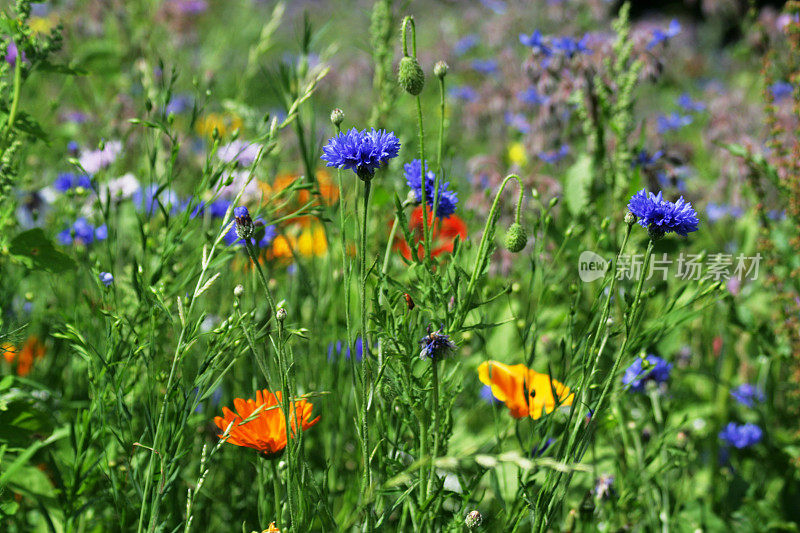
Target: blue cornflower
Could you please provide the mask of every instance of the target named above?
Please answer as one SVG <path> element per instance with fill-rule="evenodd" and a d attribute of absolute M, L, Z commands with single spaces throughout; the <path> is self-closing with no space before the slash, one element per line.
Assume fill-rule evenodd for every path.
<path fill-rule="evenodd" d="M 494 397 L 491 387 L 487 385 L 483 385 L 480 391 L 480 395 L 483 400 L 487 403 L 493 405 L 502 404 L 502 402 Z"/>
<path fill-rule="evenodd" d="M 341 340 L 339 340 L 335 343 L 331 342 L 328 346 L 328 362 L 335 362 L 338 356 L 342 355 L 344 349 L 345 359 L 349 360 L 351 356 L 351 351 L 349 346 L 345 346 Z M 354 343 L 355 353 L 355 360 L 360 363 L 363 359 L 363 341 L 360 335 L 358 336 Z"/>
<path fill-rule="evenodd" d="M 84 217 L 80 217 L 69 227 L 63 230 L 56 236 L 59 243 L 66 246 L 75 243 L 83 244 L 87 246 L 96 240 L 105 240 L 108 234 L 106 225 L 102 225 L 96 228 L 91 225 Z"/>
<path fill-rule="evenodd" d="M 663 199 L 661 191 L 656 195 L 648 192 L 644 188 L 632 197 L 628 205 L 629 211 L 638 218 L 638 224 L 647 229 L 652 239 L 659 238 L 670 232 L 674 232 L 682 236 L 697 230 L 699 222 L 697 215 L 692 206 L 681 197 L 674 203 Z"/>
<path fill-rule="evenodd" d="M 478 100 L 479 96 L 478 92 L 473 88 L 469 86 L 464 85 L 462 86 L 451 86 L 448 91 L 449 96 L 451 97 L 469 102 L 474 102 Z"/>
<path fill-rule="evenodd" d="M 554 443 L 555 439 L 549 437 L 545 442 L 537 444 L 533 448 L 531 453 L 531 457 L 538 457 L 542 456 L 547 449 Z"/>
<path fill-rule="evenodd" d="M 550 164 L 554 164 L 560 161 L 564 158 L 569 154 L 570 150 L 569 146 L 566 144 L 562 144 L 558 150 L 554 150 L 549 152 L 540 152 L 537 154 L 540 159 Z"/>
<path fill-rule="evenodd" d="M 763 390 L 748 383 L 745 383 L 736 387 L 730 391 L 731 396 L 739 403 L 745 406 L 753 408 L 755 402 L 762 402 L 766 399 Z"/>
<path fill-rule="evenodd" d="M 531 35 L 521 34 L 519 35 L 519 39 L 522 44 L 542 53 L 546 56 L 550 56 L 552 54 L 552 50 L 545 44 L 543 36 L 539 30 L 535 30 Z"/>
<path fill-rule="evenodd" d="M 77 154 L 80 148 L 78 143 L 76 141 L 72 140 L 67 143 L 67 151 L 71 154 Z"/>
<path fill-rule="evenodd" d="M 770 86 L 769 89 L 775 101 L 780 101 L 790 96 L 793 92 L 794 88 L 792 84 L 784 81 L 778 81 Z"/>
<path fill-rule="evenodd" d="M 479 39 L 478 35 L 474 34 L 469 35 L 465 36 L 457 41 L 454 47 L 454 53 L 457 55 L 461 55 L 465 54 L 479 43 Z"/>
<path fill-rule="evenodd" d="M 630 391 L 640 392 L 644 392 L 646 382 L 651 381 L 655 383 L 661 383 L 666 382 L 669 377 L 672 365 L 659 357 L 651 354 L 643 358 L 637 358 L 626 370 L 621 381 L 625 385 L 630 385 Z"/>
<path fill-rule="evenodd" d="M 722 204 L 709 203 L 706 208 L 706 216 L 710 221 L 715 222 L 726 216 L 730 216 L 734 218 L 738 218 L 742 216 L 743 210 L 741 207 Z"/>
<path fill-rule="evenodd" d="M 74 188 L 81 187 L 85 189 L 91 189 L 91 181 L 90 177 L 84 174 L 82 175 L 77 175 L 73 173 L 60 173 L 53 183 L 53 187 L 60 192 L 66 192 Z"/>
<path fill-rule="evenodd" d="M 527 104 L 534 105 L 542 105 L 547 104 L 548 100 L 546 96 L 539 94 L 535 87 L 530 87 L 526 89 L 518 92 L 516 96 L 519 101 Z"/>
<path fill-rule="evenodd" d="M 631 166 L 634 167 L 638 166 L 643 167 L 648 167 L 654 165 L 665 153 L 661 150 L 657 151 L 651 155 L 643 148 L 637 155 L 637 157 L 632 161 Z"/>
<path fill-rule="evenodd" d="M 759 426 L 750 423 L 739 425 L 731 421 L 718 435 L 721 440 L 734 447 L 740 449 L 748 447 L 761 441 L 763 433 Z"/>
<path fill-rule="evenodd" d="M 471 66 L 473 70 L 477 71 L 484 74 L 492 74 L 498 70 L 498 61 L 494 59 L 476 59 L 471 62 Z"/>
<path fill-rule="evenodd" d="M 446 190 L 449 186 L 449 182 L 439 182 L 439 190 L 438 207 L 436 213 L 437 218 L 441 219 L 445 219 L 455 212 L 458 201 L 457 195 L 454 191 Z M 405 176 L 409 187 L 414 192 L 417 202 L 422 202 L 422 190 L 421 167 L 419 158 L 411 162 L 404 165 Z M 434 196 L 435 174 L 428 170 L 428 166 L 426 161 L 425 166 L 425 193 L 428 206 L 432 208 L 435 200 Z"/>
<path fill-rule="evenodd" d="M 423 337 L 420 341 L 421 350 L 420 355 L 420 359 L 424 359 L 429 358 L 433 360 L 440 360 L 445 358 L 458 347 L 449 339 L 449 335 L 443 334 L 440 330 L 432 332 L 429 326 L 427 335 Z"/>
<path fill-rule="evenodd" d="M 653 36 L 651 40 L 647 45 L 647 49 L 650 50 L 662 42 L 666 42 L 680 33 L 681 29 L 679 22 L 674 18 L 670 23 L 666 31 L 662 31 L 661 29 L 657 29 L 653 32 Z"/>
<path fill-rule="evenodd" d="M 322 159 L 327 161 L 327 166 L 353 170 L 359 178 L 366 181 L 372 178 L 375 171 L 384 163 L 398 155 L 400 147 L 400 143 L 394 133 L 383 130 L 359 131 L 354 128 L 347 132 L 341 132 L 336 136 L 330 139 L 323 149 Z"/>
<path fill-rule="evenodd" d="M 677 130 L 685 126 L 689 125 L 693 122 L 693 118 L 688 115 L 680 115 L 678 112 L 674 112 L 668 115 L 662 115 L 657 118 L 657 130 L 659 134 L 662 134 L 673 130 Z"/>
<path fill-rule="evenodd" d="M 113 275 L 107 272 L 101 272 L 99 275 L 99 279 L 101 283 L 107 287 L 108 287 L 113 283 L 114 279 Z"/>
<path fill-rule="evenodd" d="M 559 37 L 553 40 L 553 48 L 561 53 L 570 59 L 580 53 L 589 55 L 594 52 L 586 46 L 586 42 L 588 39 L 588 35 L 584 35 L 580 40 L 577 40 L 567 36 Z"/>
<path fill-rule="evenodd" d="M 193 104 L 191 96 L 185 95 L 174 95 L 166 105 L 164 110 L 166 115 L 173 114 L 180 114 L 190 110 Z"/>
<path fill-rule="evenodd" d="M 592 493 L 597 499 L 602 500 L 612 498 L 615 492 L 613 486 L 615 478 L 613 475 L 607 474 L 602 474 L 598 479 Z"/>
<path fill-rule="evenodd" d="M 684 93 L 679 96 L 677 100 L 677 104 L 687 112 L 701 112 L 706 110 L 706 104 L 700 101 L 693 101 L 688 93 Z"/>

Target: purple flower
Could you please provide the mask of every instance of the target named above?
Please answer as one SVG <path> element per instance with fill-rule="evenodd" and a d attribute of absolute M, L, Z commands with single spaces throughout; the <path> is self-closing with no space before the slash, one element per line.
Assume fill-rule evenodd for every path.
<path fill-rule="evenodd" d="M 564 158 L 569 154 L 570 150 L 569 146 L 566 144 L 562 144 L 558 150 L 554 150 L 549 152 L 540 152 L 537 154 L 540 159 L 550 164 L 554 164 L 560 161 Z"/>
<path fill-rule="evenodd" d="M 448 91 L 448 93 L 451 97 L 469 102 L 474 102 L 478 100 L 479 96 L 476 90 L 469 86 L 464 85 L 462 86 L 451 86 Z"/>
<path fill-rule="evenodd" d="M 79 159 L 79 163 L 84 170 L 92 176 L 101 170 L 111 165 L 122 151 L 122 143 L 119 141 L 110 141 L 101 149 L 82 153 Z"/>
<path fill-rule="evenodd" d="M 341 355 L 344 349 L 345 358 L 349 360 L 351 356 L 351 352 L 350 347 L 346 347 L 342 341 L 337 341 L 335 344 L 330 342 L 328 349 L 328 362 L 336 362 L 337 357 Z M 360 363 L 363 359 L 363 341 L 360 335 L 355 341 L 355 354 L 356 352 L 355 360 Z"/>
<path fill-rule="evenodd" d="M 570 59 L 576 55 L 581 53 L 590 55 L 594 52 L 586 46 L 586 42 L 588 39 L 588 35 L 584 35 L 579 41 L 566 36 L 557 38 L 553 40 L 553 48 L 565 56 Z"/>
<path fill-rule="evenodd" d="M 113 283 L 114 279 L 113 275 L 107 272 L 101 272 L 99 275 L 99 279 L 101 283 L 107 287 L 108 287 Z"/>
<path fill-rule="evenodd" d="M 477 71 L 483 74 L 492 74 L 498 70 L 498 61 L 494 59 L 476 59 L 471 62 L 472 69 Z"/>
<path fill-rule="evenodd" d="M 622 381 L 623 385 L 629 385 L 631 391 L 640 392 L 644 392 L 646 382 L 651 381 L 657 383 L 661 383 L 666 382 L 669 377 L 672 365 L 659 357 L 651 354 L 643 358 L 639 357 L 627 368 L 623 376 Z"/>
<path fill-rule="evenodd" d="M 80 217 L 69 227 L 63 230 L 56 236 L 59 243 L 66 246 L 75 243 L 87 246 L 91 244 L 96 240 L 105 240 L 108 235 L 107 227 L 104 224 L 96 228 L 91 225 L 84 217 Z"/>
<path fill-rule="evenodd" d="M 726 443 L 738 449 L 746 448 L 761 441 L 763 436 L 763 432 L 759 426 L 750 423 L 739 425 L 731 421 L 719 434 L 719 438 Z"/>
<path fill-rule="evenodd" d="M 60 173 L 53 183 L 53 187 L 60 192 L 66 192 L 74 188 L 81 187 L 85 189 L 91 189 L 91 179 L 86 175 L 77 175 L 73 173 Z"/>
<path fill-rule="evenodd" d="M 520 42 L 524 45 L 532 48 L 537 51 L 542 53 L 546 56 L 550 56 L 552 53 L 551 49 L 545 44 L 544 39 L 540 31 L 537 28 L 532 34 L 528 35 L 520 33 L 519 38 Z"/>
<path fill-rule="evenodd" d="M 793 92 L 794 88 L 792 84 L 784 81 L 778 81 L 770 86 L 769 89 L 775 101 L 780 101 L 790 96 Z"/>
<path fill-rule="evenodd" d="M 440 330 L 432 332 L 429 326 L 427 335 L 423 337 L 420 341 L 421 350 L 420 355 L 420 359 L 424 359 L 429 358 L 433 360 L 440 360 L 445 358 L 454 351 L 458 347 L 449 339 L 449 335 L 443 334 Z"/>
<path fill-rule="evenodd" d="M 447 190 L 449 186 L 449 182 L 439 182 L 439 190 L 438 207 L 435 215 L 440 219 L 445 219 L 455 212 L 458 199 L 454 191 Z M 414 192 L 417 202 L 422 202 L 422 190 L 421 167 L 419 159 L 415 159 L 410 163 L 404 165 L 405 176 L 410 189 Z M 427 205 L 433 208 L 434 200 L 435 173 L 428 170 L 428 166 L 426 161 L 425 166 L 425 192 Z"/>
<path fill-rule="evenodd" d="M 231 163 L 235 161 L 239 166 L 247 167 L 253 164 L 261 149 L 261 145 L 254 143 L 249 143 L 239 140 L 235 140 L 220 148 L 217 154 L 218 159 L 226 163 Z"/>
<path fill-rule="evenodd" d="M 352 170 L 363 180 L 368 180 L 372 178 L 376 170 L 390 159 L 397 157 L 400 147 L 400 143 L 394 133 L 383 130 L 365 130 L 359 131 L 354 128 L 347 132 L 341 132 L 336 136 L 330 139 L 323 149 L 322 159 L 327 161 L 327 166 Z"/>
<path fill-rule="evenodd" d="M 166 105 L 164 110 L 166 115 L 173 114 L 180 114 L 185 112 L 193 106 L 191 96 L 183 95 L 174 95 Z"/>
<path fill-rule="evenodd" d="M 592 492 L 597 499 L 602 500 L 611 498 L 614 494 L 613 484 L 615 479 L 614 475 L 604 474 L 598 477 L 596 484 Z"/>
<path fill-rule="evenodd" d="M 534 105 L 542 105 L 547 104 L 548 100 L 546 96 L 539 94 L 537 90 L 533 86 L 518 92 L 516 96 L 519 101 L 527 104 Z"/>
<path fill-rule="evenodd" d="M 677 104 L 687 112 L 701 112 L 706 110 L 706 104 L 702 102 L 692 100 L 688 93 L 682 93 L 677 100 Z"/>
<path fill-rule="evenodd" d="M 685 237 L 690 232 L 696 231 L 699 223 L 696 213 L 690 204 L 681 197 L 675 203 L 664 200 L 660 191 L 656 196 L 643 189 L 632 197 L 628 205 L 629 211 L 638 218 L 638 224 L 647 229 L 652 239 L 659 238 L 670 232 L 674 232 Z"/>
<path fill-rule="evenodd" d="M 208 4 L 206 0 L 171 0 L 171 5 L 180 13 L 188 15 L 195 15 L 200 14 L 206 11 L 208 7 Z"/>
<path fill-rule="evenodd" d="M 5 58 L 5 60 L 12 68 L 16 66 L 16 62 L 18 57 L 20 57 L 23 63 L 27 62 L 27 58 L 24 51 L 20 50 L 13 40 L 8 43 Z"/>
<path fill-rule="evenodd" d="M 650 50 L 662 42 L 666 42 L 680 33 L 681 29 L 679 22 L 674 18 L 670 23 L 666 31 L 660 29 L 656 29 L 651 40 L 647 45 L 647 49 Z"/>
<path fill-rule="evenodd" d="M 631 163 L 632 167 L 639 166 L 645 168 L 653 165 L 663 156 L 664 152 L 661 149 L 650 155 L 647 151 L 643 149 L 637 154 L 637 156 Z"/>
<path fill-rule="evenodd" d="M 483 400 L 489 404 L 494 405 L 501 404 L 502 402 L 494 397 L 491 387 L 487 385 L 483 385 L 480 391 L 480 395 Z"/>
<path fill-rule="evenodd" d="M 735 388 L 730 391 L 731 396 L 739 403 L 744 406 L 752 408 L 756 402 L 763 402 L 765 399 L 764 391 L 759 388 L 748 383 L 745 383 Z"/>
<path fill-rule="evenodd" d="M 463 55 L 473 48 L 479 43 L 479 39 L 478 35 L 474 34 L 469 35 L 465 36 L 457 41 L 454 47 L 454 53 L 457 55 Z"/>
<path fill-rule="evenodd" d="M 531 126 L 526 119 L 524 114 L 520 113 L 516 113 L 506 112 L 504 116 L 506 124 L 507 124 L 523 134 L 529 134 L 531 131 Z"/>
<path fill-rule="evenodd" d="M 217 218 L 223 218 L 231 204 L 229 200 L 219 199 L 210 204 L 208 208 L 210 213 L 212 217 Z"/>
<path fill-rule="evenodd" d="M 158 208 L 157 205 L 162 205 L 172 213 L 177 212 L 180 208 L 181 203 L 176 193 L 168 189 L 160 189 L 156 183 L 143 188 L 140 187 L 132 196 L 135 208 L 139 211 L 151 216 L 155 213 Z"/>
<path fill-rule="evenodd" d="M 678 112 L 674 112 L 668 115 L 662 115 L 657 118 L 657 130 L 659 134 L 662 134 L 673 130 L 677 130 L 685 126 L 689 125 L 693 122 L 693 118 L 688 115 L 680 115 Z"/>

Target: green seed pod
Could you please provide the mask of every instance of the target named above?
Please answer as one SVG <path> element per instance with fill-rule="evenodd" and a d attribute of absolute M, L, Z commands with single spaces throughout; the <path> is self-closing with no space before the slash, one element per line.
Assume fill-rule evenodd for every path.
<path fill-rule="evenodd" d="M 444 61 L 438 61 L 434 66 L 434 73 L 437 78 L 442 79 L 445 77 L 448 71 L 448 64 Z"/>
<path fill-rule="evenodd" d="M 527 234 L 522 224 L 514 223 L 509 228 L 506 234 L 505 241 L 505 247 L 510 251 L 516 253 L 521 251 L 527 243 Z"/>
<path fill-rule="evenodd" d="M 424 72 L 416 58 L 406 56 L 402 58 L 399 65 L 398 78 L 399 83 L 402 88 L 409 93 L 416 96 L 420 94 L 424 86 L 425 80 Z"/>

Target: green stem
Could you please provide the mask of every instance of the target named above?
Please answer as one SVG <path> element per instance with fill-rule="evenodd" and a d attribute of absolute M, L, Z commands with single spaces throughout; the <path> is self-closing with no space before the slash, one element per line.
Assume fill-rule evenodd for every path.
<path fill-rule="evenodd" d="M 434 441 L 433 448 L 433 453 L 431 457 L 430 468 L 428 478 L 428 485 L 427 492 L 431 493 L 433 481 L 435 474 L 435 461 L 439 454 L 440 438 L 439 395 L 439 383 L 438 360 L 435 356 L 431 358 L 432 380 L 433 404 L 432 408 L 433 420 Z"/>
<path fill-rule="evenodd" d="M 281 486 L 279 474 L 275 460 L 268 460 L 272 471 L 272 475 L 274 499 L 274 505 L 275 521 L 279 528 L 283 526 L 281 518 L 282 504 L 280 496 L 281 490 Z"/>
<path fill-rule="evenodd" d="M 369 341 L 367 327 L 367 313 L 366 294 L 367 274 L 366 267 L 368 210 L 371 187 L 371 180 L 366 180 L 364 186 L 363 209 L 361 231 L 359 264 L 360 286 L 360 308 L 362 351 L 361 375 L 362 379 L 361 420 L 363 467 L 361 494 L 363 504 L 367 513 L 367 531 L 372 531 L 373 527 L 372 519 L 373 513 L 366 504 L 369 488 L 371 484 L 371 478 L 369 448 L 369 440 L 367 414 L 370 390 L 370 372 Z"/>
<path fill-rule="evenodd" d="M 419 146 L 421 186 L 421 201 L 423 217 L 423 235 L 424 249 L 423 258 L 430 258 L 431 249 L 430 245 L 431 233 L 431 228 L 428 223 L 428 216 L 427 193 L 425 185 L 425 161 L 423 121 L 422 114 L 421 99 L 418 95 L 416 98 L 416 104 L 418 128 Z M 435 212 L 432 211 L 431 216 L 435 217 Z"/>
<path fill-rule="evenodd" d="M 1 157 L 5 152 L 9 135 L 14 125 L 20 99 L 22 65 L 22 58 L 21 53 L 19 53 L 15 64 L 12 101 L 7 121 L 3 133 L 2 146 L 3 150 L 0 154 Z"/>

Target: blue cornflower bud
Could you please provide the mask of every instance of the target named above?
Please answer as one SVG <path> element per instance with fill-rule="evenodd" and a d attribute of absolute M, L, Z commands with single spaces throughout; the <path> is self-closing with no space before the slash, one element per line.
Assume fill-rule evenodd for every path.
<path fill-rule="evenodd" d="M 236 233 L 238 237 L 246 241 L 254 234 L 255 226 L 247 208 L 243 206 L 239 206 L 234 209 L 235 227 Z"/>

